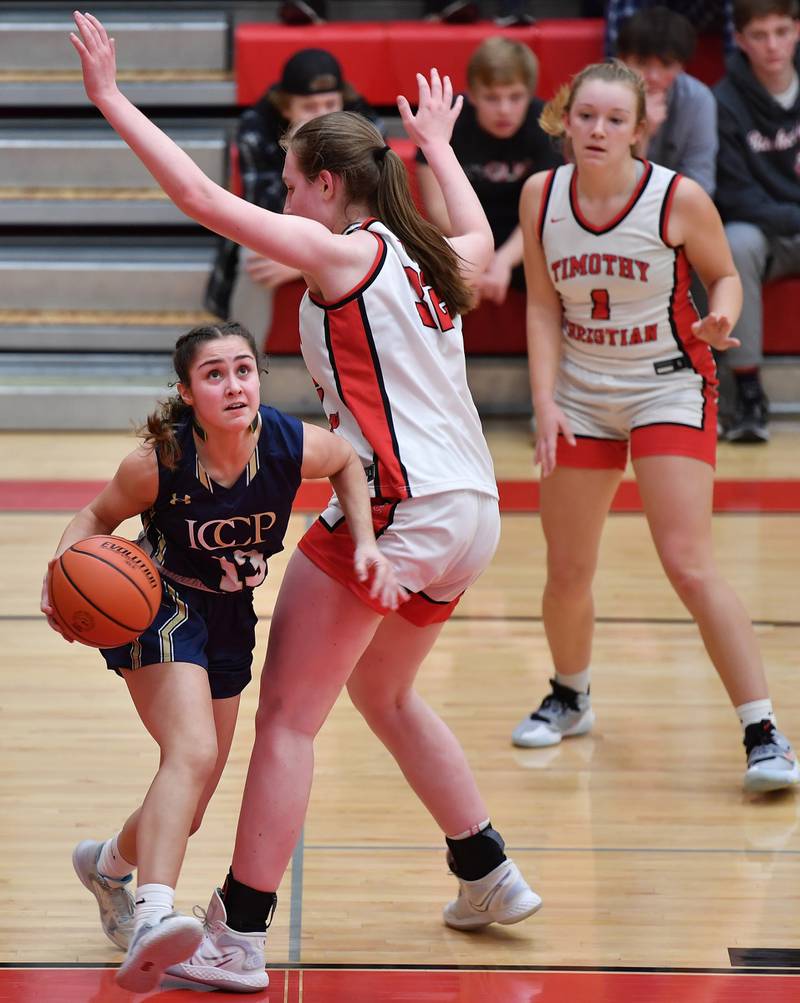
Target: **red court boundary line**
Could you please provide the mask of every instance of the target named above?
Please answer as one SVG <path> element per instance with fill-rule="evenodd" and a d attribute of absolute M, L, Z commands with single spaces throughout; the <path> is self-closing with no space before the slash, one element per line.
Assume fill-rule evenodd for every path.
<path fill-rule="evenodd" d="M 308 969 L 301 966 L 297 969 L 270 971 L 270 989 L 247 996 L 254 1001 L 296 1003 L 395 1003 L 399 998 L 412 1003 L 620 1003 L 703 1003 L 713 1000 L 728 1003 L 796 1003 L 800 975 L 760 973 L 627 972 L 605 971 L 570 972 L 554 970 L 550 971 L 405 969 Z M 0 971 L 0 1000 L 29 1003 L 51 1000 L 60 1003 L 129 1003 L 132 996 L 114 984 L 114 969 L 52 968 L 5 968 Z M 200 1003 L 197 990 L 183 987 L 187 984 L 166 978 L 161 987 L 136 999 L 167 1000 L 171 1003 Z M 212 998 L 222 1000 L 242 999 L 241 995 L 217 992 Z"/>
<path fill-rule="evenodd" d="M 0 512 L 73 512 L 87 504 L 105 485 L 105 481 L 73 480 L 21 480 L 0 480 Z M 716 480 L 714 490 L 714 513 L 751 513 L 800 514 L 800 479 L 741 480 L 743 479 Z M 531 513 L 539 510 L 539 482 L 532 480 L 502 480 L 498 482 L 501 510 L 506 513 Z M 331 490 L 328 481 L 306 481 L 301 484 L 294 505 L 295 511 L 315 513 L 323 510 L 330 496 Z M 612 511 L 618 513 L 637 513 L 643 511 L 636 481 L 625 480 L 620 485 L 612 505 Z"/>

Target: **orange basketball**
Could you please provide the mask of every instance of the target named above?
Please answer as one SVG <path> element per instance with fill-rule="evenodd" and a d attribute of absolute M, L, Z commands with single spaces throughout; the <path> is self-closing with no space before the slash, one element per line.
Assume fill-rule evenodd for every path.
<path fill-rule="evenodd" d="M 153 562 L 138 546 L 120 537 L 96 535 L 74 543 L 57 560 L 51 570 L 49 586 L 51 602 L 60 621 L 81 643 L 98 648 L 109 648 L 128 643 L 140 635 L 153 622 L 161 601 L 161 579 Z"/>

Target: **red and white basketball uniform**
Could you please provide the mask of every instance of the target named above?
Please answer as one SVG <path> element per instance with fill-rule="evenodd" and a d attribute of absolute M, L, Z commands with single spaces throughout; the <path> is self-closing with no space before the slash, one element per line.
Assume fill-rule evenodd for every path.
<path fill-rule="evenodd" d="M 491 458 L 467 383 L 460 317 L 452 317 L 395 235 L 378 220 L 370 219 L 349 228 L 347 234 L 363 228 L 375 237 L 376 255 L 366 276 L 351 292 L 331 303 L 306 293 L 300 307 L 301 352 L 314 380 L 332 430 L 348 439 L 364 465 L 375 502 L 373 515 L 380 548 L 393 562 L 401 584 L 416 595 L 400 609 L 405 618 L 421 624 L 446 620 L 462 592 L 484 569 L 496 547 L 499 531 L 496 482 Z M 365 587 L 352 578 L 352 544 L 336 498 L 299 544 L 303 553 L 374 607 Z M 456 492 L 462 497 L 460 503 L 447 495 Z"/>
<path fill-rule="evenodd" d="M 569 419 L 579 444 L 573 448 L 560 438 L 557 463 L 570 466 L 625 467 L 629 439 L 633 458 L 664 454 L 687 455 L 714 464 L 716 451 L 716 370 L 710 346 L 693 335 L 690 326 L 699 318 L 689 291 L 691 270 L 683 248 L 670 245 L 667 239 L 670 210 L 680 174 L 641 160 L 641 174 L 629 201 L 616 217 L 600 227 L 589 222 L 581 213 L 576 190 L 577 177 L 574 165 L 559 166 L 546 180 L 538 224 L 539 234 L 551 279 L 563 303 L 563 352 L 555 398 Z"/>

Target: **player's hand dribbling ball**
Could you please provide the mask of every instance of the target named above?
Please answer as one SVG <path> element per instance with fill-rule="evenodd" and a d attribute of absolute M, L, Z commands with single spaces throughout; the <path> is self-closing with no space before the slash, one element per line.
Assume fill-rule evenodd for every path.
<path fill-rule="evenodd" d="M 51 564 L 48 577 L 48 592 L 55 619 L 64 635 L 93 647 L 110 648 L 128 643 L 140 635 L 153 621 L 160 605 L 162 589 L 160 576 L 151 559 L 136 544 L 117 536 L 92 536 L 73 544 Z"/>

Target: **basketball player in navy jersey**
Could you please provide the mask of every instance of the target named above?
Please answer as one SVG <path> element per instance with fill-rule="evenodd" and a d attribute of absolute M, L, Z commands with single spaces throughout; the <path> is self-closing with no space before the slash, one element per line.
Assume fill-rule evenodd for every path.
<path fill-rule="evenodd" d="M 555 668 L 551 694 L 512 733 L 515 745 L 544 747 L 590 730 L 594 719 L 589 693 L 593 616 L 592 584 L 602 527 L 630 454 L 652 536 L 670 582 L 698 624 L 706 649 L 741 720 L 747 756 L 744 788 L 763 792 L 799 783 L 800 772 L 790 745 L 777 728 L 755 635 L 746 610 L 714 564 L 711 541 L 712 488 L 716 453 L 716 375 L 710 347 L 723 351 L 737 343 L 730 333 L 742 305 L 741 287 L 717 211 L 700 185 L 667 169 L 635 158 L 631 151 L 645 126 L 645 94 L 640 76 L 619 62 L 588 66 L 545 110 L 541 120 L 545 131 L 568 138 L 574 163 L 526 181 L 520 208 L 528 286 L 528 332 L 532 390 L 538 426 L 536 457 L 542 468 L 541 517 L 548 548 L 548 576 L 543 599 L 544 624 Z M 688 294 L 691 265 L 708 290 L 710 313 L 700 319 Z"/>
<path fill-rule="evenodd" d="M 403 96 L 397 102 L 406 131 L 424 153 L 442 191 L 454 235 L 448 241 L 418 214 L 410 196 L 405 168 L 371 123 L 350 112 L 331 113 L 304 124 L 288 138 L 284 177 L 288 193 L 283 216 L 246 203 L 209 180 L 185 153 L 122 96 L 116 85 L 113 46 L 96 18 L 75 14 L 79 34 L 71 37 L 81 59 L 87 94 L 178 206 L 205 226 L 303 272 L 309 289 L 300 310 L 301 348 L 332 428 L 352 444 L 369 473 L 378 543 L 410 597 L 395 613 L 370 594 L 352 573 L 346 514 L 334 499 L 290 560 L 274 613 L 252 753 L 231 869 L 223 889 L 214 891 L 207 914 L 207 936 L 190 960 L 170 971 L 205 984 L 242 992 L 265 988 L 264 956 L 267 921 L 304 820 L 312 780 L 314 738 L 344 685 L 445 835 L 450 866 L 459 883 L 459 896 L 444 908 L 444 922 L 458 930 L 521 921 L 542 905 L 506 854 L 456 736 L 414 690 L 415 675 L 463 592 L 490 562 L 500 533 L 497 491 L 491 459 L 466 381 L 460 314 L 471 305 L 469 282 L 483 272 L 493 251 L 492 235 L 483 210 L 448 142 L 462 99 L 453 100 L 451 82 L 432 69 L 430 81 L 418 74 L 419 106 L 415 115 Z M 298 611 L 315 609 L 315 631 Z"/>
<path fill-rule="evenodd" d="M 104 931 L 115 944 L 128 952 L 116 979 L 124 988 L 143 993 L 156 985 L 166 966 L 185 959 L 201 942 L 202 924 L 173 910 L 175 887 L 189 834 L 197 830 L 223 770 L 231 745 L 241 692 L 250 680 L 256 621 L 252 590 L 266 579 L 268 558 L 281 550 L 295 494 L 302 477 L 328 477 L 345 511 L 355 550 L 353 574 L 368 587 L 375 601 L 395 607 L 400 597 L 390 564 L 375 546 L 366 480 L 360 461 L 345 440 L 259 404 L 259 368 L 254 340 L 244 327 L 231 323 L 194 329 L 178 340 L 173 358 L 180 391 L 147 420 L 143 445 L 124 459 L 110 484 L 68 524 L 54 556 L 86 536 L 111 533 L 125 519 L 141 513 L 144 530 L 137 542 L 151 555 L 162 575 L 163 597 L 154 624 L 132 643 L 102 652 L 108 666 L 124 678 L 142 722 L 160 746 L 160 767 L 143 802 L 114 837 L 104 842 L 83 840 L 72 855 L 77 875 L 98 901 Z M 45 583 L 41 607 L 52 627 L 72 640 L 54 619 Z M 135 902 L 127 889 L 134 866 L 139 868 Z"/>

